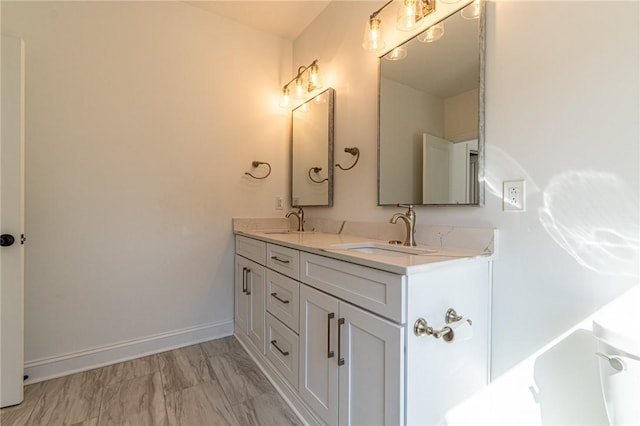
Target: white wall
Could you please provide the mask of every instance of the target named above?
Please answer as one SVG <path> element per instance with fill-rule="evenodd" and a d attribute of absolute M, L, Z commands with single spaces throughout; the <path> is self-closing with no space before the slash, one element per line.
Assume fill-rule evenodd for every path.
<path fill-rule="evenodd" d="M 26 212 L 26 323 L 25 358 L 33 376 L 56 374 L 61 370 L 82 367 L 83 362 L 113 361 L 114 356 L 135 356 L 137 352 L 230 332 L 233 315 L 233 253 L 231 217 L 280 216 L 274 209 L 274 196 L 288 197 L 288 118 L 277 105 L 280 85 L 291 69 L 291 42 L 251 29 L 180 2 L 2 2 L 2 33 L 22 37 L 26 42 L 27 91 Z M 274 171 L 269 179 L 255 182 L 244 175 L 253 160 L 270 161 Z M 105 350 L 122 341 L 125 347 L 109 352 Z M 75 362 L 74 355 L 87 355 Z"/>
<path fill-rule="evenodd" d="M 481 208 L 417 208 L 417 221 L 424 224 L 493 227 L 499 230 L 499 259 L 494 263 L 493 294 L 493 377 L 497 377 L 596 310 L 638 280 L 639 210 L 639 80 L 639 2 L 500 1 L 487 4 L 486 79 L 486 205 Z M 336 91 L 336 154 L 345 146 L 357 145 L 362 153 L 359 165 L 351 171 L 336 174 L 334 208 L 309 210 L 308 216 L 375 221 L 387 220 L 397 208 L 376 207 L 377 58 L 360 47 L 367 16 L 382 4 L 378 2 L 332 2 L 318 19 L 294 43 L 294 64 L 304 63 L 316 56 Z M 526 213 L 503 213 L 501 197 L 502 181 L 525 178 L 527 186 Z M 390 38 L 399 36 L 386 26 Z"/>

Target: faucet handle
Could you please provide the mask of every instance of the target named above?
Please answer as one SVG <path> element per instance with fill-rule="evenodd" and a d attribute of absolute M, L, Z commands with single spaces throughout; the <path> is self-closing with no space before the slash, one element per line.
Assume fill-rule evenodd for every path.
<path fill-rule="evenodd" d="M 413 212 L 414 206 L 410 204 L 398 204 L 398 207 L 401 207 L 408 208 L 408 212 Z"/>

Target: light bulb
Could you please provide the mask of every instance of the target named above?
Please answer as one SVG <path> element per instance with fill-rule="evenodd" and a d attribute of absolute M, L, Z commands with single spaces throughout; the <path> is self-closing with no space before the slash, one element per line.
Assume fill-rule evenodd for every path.
<path fill-rule="evenodd" d="M 415 0 L 402 0 L 398 10 L 396 24 L 397 29 L 404 31 L 410 31 L 415 29 L 422 22 L 419 22 L 419 18 L 421 18 L 418 11 L 418 2 Z"/>
<path fill-rule="evenodd" d="M 381 20 L 378 18 L 374 17 L 369 19 L 365 32 L 365 36 L 362 45 L 365 50 L 370 51 L 377 51 L 383 49 L 386 45 L 386 44 L 383 38 L 383 28 Z"/>
<path fill-rule="evenodd" d="M 417 36 L 418 41 L 425 43 L 430 43 L 438 40 L 444 35 L 445 29 L 443 22 L 437 24 L 430 27 L 421 34 Z"/>
<path fill-rule="evenodd" d="M 464 8 L 461 12 L 461 16 L 466 19 L 471 20 L 479 18 L 480 14 L 480 0 L 474 0 L 471 4 Z"/>
<path fill-rule="evenodd" d="M 396 61 L 404 59 L 407 55 L 407 49 L 402 46 L 400 46 L 395 48 L 383 57 L 386 59 L 392 61 Z"/>

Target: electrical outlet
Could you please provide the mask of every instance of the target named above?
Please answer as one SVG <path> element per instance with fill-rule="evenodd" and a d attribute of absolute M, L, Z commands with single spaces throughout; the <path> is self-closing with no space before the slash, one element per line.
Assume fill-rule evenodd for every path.
<path fill-rule="evenodd" d="M 278 196 L 275 199 L 275 209 L 278 210 L 283 210 L 283 201 L 282 197 Z"/>
<path fill-rule="evenodd" d="M 503 211 L 525 211 L 525 180 L 519 180 L 517 181 L 507 181 L 503 182 Z"/>

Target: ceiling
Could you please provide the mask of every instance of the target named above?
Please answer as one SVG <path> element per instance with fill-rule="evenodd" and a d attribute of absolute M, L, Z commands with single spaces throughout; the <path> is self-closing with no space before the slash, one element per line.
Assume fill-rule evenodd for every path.
<path fill-rule="evenodd" d="M 310 23 L 324 10 L 331 0 L 287 0 L 283 1 L 261 0 L 232 0 L 228 1 L 206 0 L 184 1 L 189 4 L 215 14 L 229 18 L 246 25 L 294 41 Z"/>

